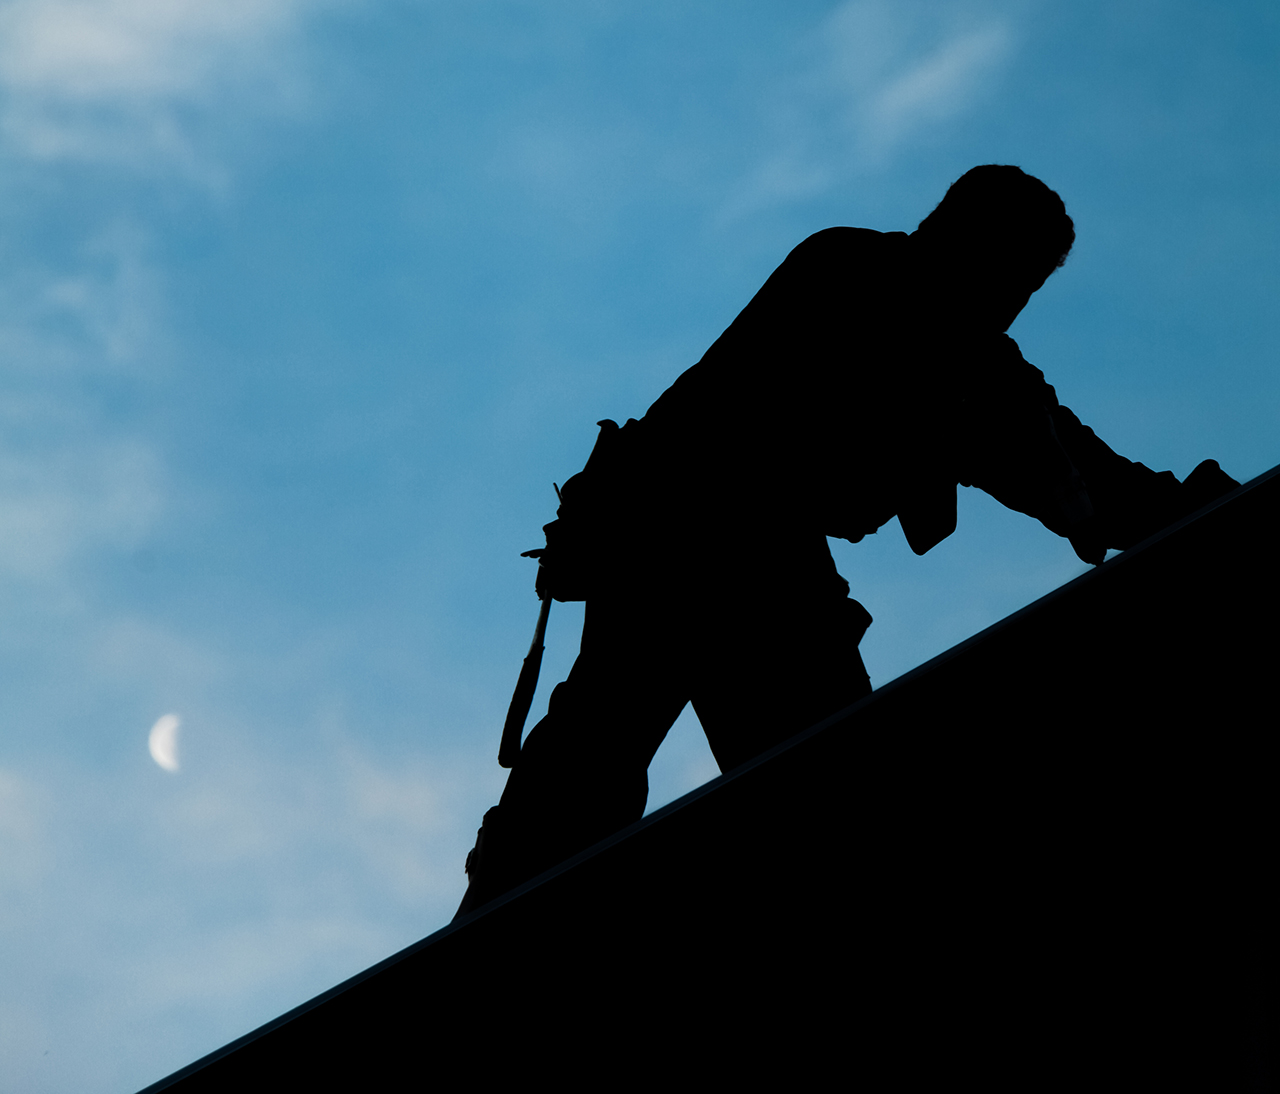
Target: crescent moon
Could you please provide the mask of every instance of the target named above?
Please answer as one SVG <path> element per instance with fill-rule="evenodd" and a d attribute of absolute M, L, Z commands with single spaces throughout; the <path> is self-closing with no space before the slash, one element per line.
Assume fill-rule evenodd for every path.
<path fill-rule="evenodd" d="M 169 772 L 177 772 L 179 768 L 177 749 L 177 733 L 181 722 L 177 714 L 165 714 L 156 721 L 149 734 L 148 745 L 151 757 L 160 767 Z"/>

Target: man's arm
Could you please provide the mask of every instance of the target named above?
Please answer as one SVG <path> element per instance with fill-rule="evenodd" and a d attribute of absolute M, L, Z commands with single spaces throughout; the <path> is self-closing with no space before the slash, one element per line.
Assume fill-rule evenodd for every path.
<path fill-rule="evenodd" d="M 1239 485 L 1212 461 L 1205 461 L 1182 483 L 1169 471 L 1158 473 L 1113 451 L 1067 407 L 1062 406 L 1041 372 L 1025 361 L 1013 340 L 1003 336 L 990 349 L 972 382 L 964 404 L 969 431 L 960 479 L 986 491 L 1007 506 L 1035 517 L 1056 533 L 1069 539 L 1082 561 L 1100 564 L 1108 548 L 1127 549 Z"/>
<path fill-rule="evenodd" d="M 1094 533 L 1104 548 L 1129 548 L 1240 485 L 1212 460 L 1203 461 L 1182 483 L 1169 471 L 1158 472 L 1118 455 L 1068 408 L 1057 403 L 1055 398 L 1051 413 L 1056 433 L 1069 458 L 1079 470 L 1093 505 L 1097 524 Z"/>

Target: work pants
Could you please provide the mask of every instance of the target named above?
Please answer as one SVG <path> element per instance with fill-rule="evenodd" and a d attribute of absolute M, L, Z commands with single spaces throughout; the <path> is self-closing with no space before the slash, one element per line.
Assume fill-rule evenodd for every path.
<path fill-rule="evenodd" d="M 497 809 L 488 812 L 471 866 L 471 885 L 458 914 L 469 911 L 641 818 L 647 801 L 647 767 L 686 702 L 692 702 L 721 771 L 729 771 L 870 693 L 871 687 L 857 647 L 870 618 L 860 604 L 846 597 L 847 584 L 836 574 L 823 540 L 819 580 L 795 583 L 772 595 L 748 597 L 737 582 L 731 593 L 715 580 L 698 588 L 688 582 L 677 597 L 664 597 L 658 589 L 605 593 L 587 601 L 581 651 L 567 680 L 553 690 L 547 715 L 528 734 Z"/>

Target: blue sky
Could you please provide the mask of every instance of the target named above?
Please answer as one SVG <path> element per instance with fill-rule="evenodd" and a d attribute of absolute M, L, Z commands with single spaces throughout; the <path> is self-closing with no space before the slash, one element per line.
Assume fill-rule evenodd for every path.
<path fill-rule="evenodd" d="M 528 550 L 555 509 L 551 485 L 581 468 L 601 417 L 636 417 L 714 340 L 793 245 L 824 226 L 912 229 L 960 173 L 979 162 L 1015 162 L 1059 190 L 1077 224 L 1077 248 L 1010 331 L 1074 410 L 1121 453 L 1181 476 L 1210 455 L 1243 480 L 1274 465 L 1277 410 L 1280 10 L 1268 3 L 1013 2 L 553 3 L 423 0 L 4 0 L 0 5 L 0 913 L 0 1091 L 125 1091 L 147 1084 L 446 923 L 463 892 L 462 858 L 503 780 L 494 760 L 503 715 L 536 615 Z M 892 524 L 861 545 L 834 545 L 841 570 L 876 619 L 862 649 L 877 686 L 1082 572 L 1068 544 L 973 491 L 962 491 L 959 532 L 921 560 Z M 653 766 L 653 806 L 716 773 L 688 712 Z M 581 608 L 556 606 L 539 704 L 573 659 Z M 174 773 L 148 755 L 148 730 L 167 713 L 180 718 Z M 763 509 L 757 527 L 725 529 L 725 551 L 752 549 L 771 521 Z"/>

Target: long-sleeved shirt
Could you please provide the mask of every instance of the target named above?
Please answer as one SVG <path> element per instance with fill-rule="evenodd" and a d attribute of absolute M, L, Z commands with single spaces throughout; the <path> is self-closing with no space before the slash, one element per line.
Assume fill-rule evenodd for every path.
<path fill-rule="evenodd" d="M 912 548 L 922 554 L 955 530 L 956 484 L 975 485 L 1072 540 L 1083 557 L 1096 562 L 1105 547 L 1128 548 L 1197 506 L 1171 472 L 1155 472 L 1116 454 L 1069 410 L 1006 334 L 977 332 L 948 322 L 905 234 L 833 227 L 810 237 L 797 246 L 715 344 L 659 398 L 632 431 L 644 476 L 661 484 L 659 503 L 686 526 L 743 532 L 754 537 L 811 529 L 856 542 L 897 515 Z M 1235 483 L 1220 472 L 1219 493 Z"/>

